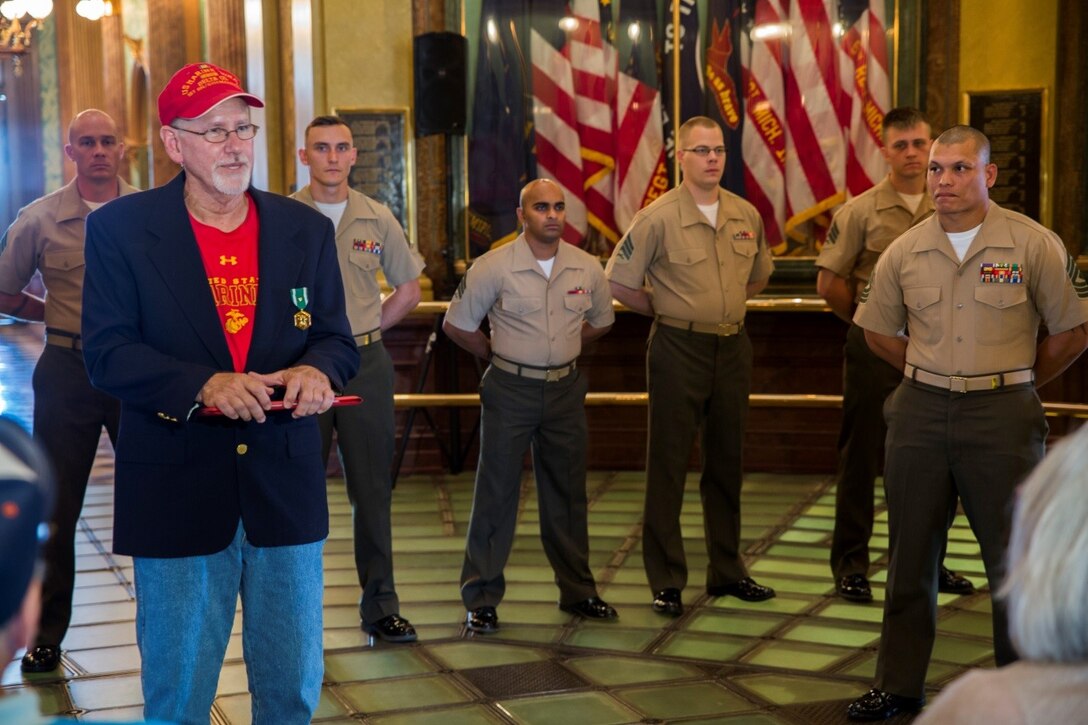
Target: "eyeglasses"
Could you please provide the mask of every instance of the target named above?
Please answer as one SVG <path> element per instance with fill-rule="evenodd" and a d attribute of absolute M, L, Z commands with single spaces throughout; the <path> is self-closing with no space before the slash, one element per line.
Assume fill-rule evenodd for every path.
<path fill-rule="evenodd" d="M 704 157 L 708 156 L 712 152 L 718 156 L 724 156 L 726 153 L 726 147 L 724 146 L 709 147 L 709 146 L 700 145 L 695 147 L 682 149 L 683 151 L 695 153 L 697 156 Z"/>
<path fill-rule="evenodd" d="M 255 137 L 255 136 L 260 127 L 254 124 L 241 124 L 232 130 L 219 127 L 214 127 L 205 131 L 201 132 L 194 131 L 176 126 L 171 127 L 178 130 L 195 135 L 202 136 L 206 142 L 217 144 L 225 142 L 231 133 L 235 134 L 239 140 L 249 140 Z"/>

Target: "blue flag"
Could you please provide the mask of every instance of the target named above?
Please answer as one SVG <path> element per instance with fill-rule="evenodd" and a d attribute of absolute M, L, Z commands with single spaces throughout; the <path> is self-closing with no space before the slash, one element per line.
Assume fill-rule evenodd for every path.
<path fill-rule="evenodd" d="M 744 169 L 742 145 L 742 132 L 744 120 L 743 99 L 744 86 L 742 81 L 740 55 L 741 31 L 743 20 L 738 0 L 710 0 L 707 9 L 709 32 L 706 57 L 706 115 L 718 122 L 722 128 L 727 152 L 726 166 L 721 185 L 736 194 L 744 196 Z"/>

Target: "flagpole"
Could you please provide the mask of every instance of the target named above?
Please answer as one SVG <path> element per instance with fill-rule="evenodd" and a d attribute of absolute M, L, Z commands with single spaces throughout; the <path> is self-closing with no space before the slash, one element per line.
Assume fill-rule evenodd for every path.
<path fill-rule="evenodd" d="M 672 75 L 673 79 L 672 108 L 672 124 L 674 154 L 673 159 L 673 176 L 677 186 L 680 182 L 680 169 L 678 157 L 679 147 L 679 128 L 682 122 L 680 118 L 681 98 L 681 36 L 682 30 L 681 23 L 680 0 L 673 0 L 672 4 L 673 42 L 673 54 Z"/>

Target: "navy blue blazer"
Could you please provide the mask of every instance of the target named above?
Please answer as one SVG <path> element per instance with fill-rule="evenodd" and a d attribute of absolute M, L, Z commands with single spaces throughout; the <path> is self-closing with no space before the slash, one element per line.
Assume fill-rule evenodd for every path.
<path fill-rule="evenodd" d="M 114 552 L 154 558 L 205 555 L 221 551 L 231 542 L 241 519 L 250 543 L 257 546 L 297 545 L 322 540 L 329 533 L 324 467 L 316 415 L 294 420 L 288 412 L 270 413 L 264 424 L 190 415 L 198 391 L 213 374 L 234 368 L 183 199 L 184 171 L 164 187 L 118 198 L 87 217 L 82 328 L 84 357 L 92 384 L 122 401 L 122 415 L 116 448 Z M 343 290 L 330 221 L 302 203 L 250 188 L 259 216 L 259 289 L 246 370 L 264 374 L 304 363 L 322 370 L 337 390 L 357 372 L 359 356 L 345 314 Z M 302 331 L 293 324 L 296 310 L 290 290 L 307 287 L 312 326 Z"/>

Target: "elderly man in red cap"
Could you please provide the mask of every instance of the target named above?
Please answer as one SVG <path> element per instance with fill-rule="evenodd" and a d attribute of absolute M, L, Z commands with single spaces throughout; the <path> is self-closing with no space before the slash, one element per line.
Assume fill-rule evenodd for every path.
<path fill-rule="evenodd" d="M 348 324 L 331 223 L 319 213 L 297 202 L 249 186 L 255 133 L 249 110 L 264 104 L 243 90 L 236 75 L 202 62 L 178 70 L 159 96 L 160 134 L 167 154 L 184 170 L 164 187 L 122 198 L 88 217 L 83 323 L 84 355 L 92 384 L 121 400 L 123 422 L 116 447 L 114 552 L 133 556 L 145 717 L 181 723 L 207 723 L 240 594 L 242 605 L 242 641 L 255 723 L 308 723 L 317 706 L 322 678 L 322 545 L 329 529 L 318 415 L 332 406 L 335 392 L 357 372 L 358 353 Z"/>

